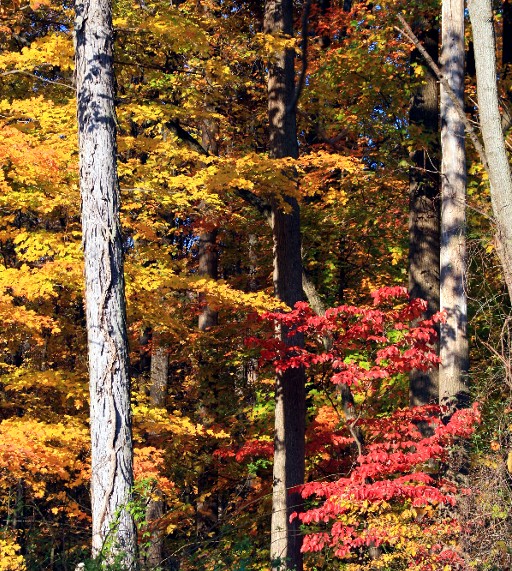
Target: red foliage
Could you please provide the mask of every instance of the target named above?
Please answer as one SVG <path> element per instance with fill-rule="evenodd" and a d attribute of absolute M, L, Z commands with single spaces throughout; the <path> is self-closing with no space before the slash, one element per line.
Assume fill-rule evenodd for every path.
<path fill-rule="evenodd" d="M 380 308 L 391 300 L 407 300 L 407 292 L 403 287 L 382 288 L 373 294 L 375 308 L 344 305 L 327 310 L 324 316 L 317 316 L 306 302 L 298 302 L 290 313 L 267 313 L 261 317 L 286 327 L 291 338 L 298 332 L 303 333 L 308 341 L 305 348 L 287 345 L 274 337 L 263 340 L 251 338 L 246 341 L 261 348 L 261 362 L 271 362 L 278 373 L 290 368 L 303 367 L 308 368 L 314 365 L 328 364 L 332 369 L 331 381 L 335 384 L 344 384 L 356 387 L 414 369 L 427 370 L 439 362 L 433 347 L 436 335 L 434 324 L 442 320 L 440 313 L 428 320 L 422 320 L 414 325 L 410 323 L 419 319 L 425 310 L 425 301 L 413 300 L 401 307 Z M 351 357 L 355 352 L 368 354 L 373 362 L 369 367 L 369 361 Z M 328 351 L 323 350 L 322 343 L 323 339 L 329 339 L 331 347 Z"/>
<path fill-rule="evenodd" d="M 352 429 L 357 426 L 365 435 L 364 449 L 346 476 L 331 482 L 310 482 L 300 488 L 304 499 L 314 499 L 317 506 L 292 515 L 306 525 L 313 525 L 314 530 L 306 534 L 302 548 L 306 553 L 330 548 L 339 557 L 346 557 L 368 545 L 378 546 L 393 539 L 385 528 L 365 523 L 365 517 L 356 525 L 348 525 L 345 515 L 360 506 L 363 514 L 369 505 L 394 505 L 397 510 L 414 509 L 426 506 L 453 505 L 458 488 L 438 474 L 428 474 L 424 468 L 447 461 L 447 448 L 458 439 L 469 437 L 479 419 L 478 407 L 457 411 L 445 425 L 440 419 L 441 408 L 435 405 L 395 411 L 379 417 L 359 418 L 350 425 Z M 444 319 L 441 313 L 428 320 L 421 319 L 426 307 L 425 301 L 410 300 L 404 287 L 382 288 L 373 294 L 374 307 L 342 306 L 327 310 L 324 316 L 315 315 L 307 303 L 297 303 L 293 311 L 286 313 L 268 313 L 262 318 L 287 328 L 291 337 L 299 331 L 306 339 L 305 348 L 287 346 L 276 338 L 250 339 L 249 343 L 261 347 L 261 361 L 271 363 L 277 373 L 296 367 L 320 367 L 334 385 L 345 384 L 357 391 L 370 391 L 385 379 L 390 379 L 413 369 L 427 370 L 438 363 L 433 343 L 436 337 L 434 325 Z M 329 438 L 322 431 L 321 421 L 316 420 L 311 431 L 316 445 L 344 449 L 353 442 L 345 425 L 345 435 L 327 423 Z M 458 555 L 442 549 L 423 554 L 420 549 L 415 561 L 426 561 L 424 568 L 428 570 L 431 560 L 457 563 Z M 417 427 L 430 425 L 430 436 L 425 436 Z"/>

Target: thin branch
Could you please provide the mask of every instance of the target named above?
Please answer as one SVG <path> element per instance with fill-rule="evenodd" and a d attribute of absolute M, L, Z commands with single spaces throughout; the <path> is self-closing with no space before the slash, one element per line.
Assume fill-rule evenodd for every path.
<path fill-rule="evenodd" d="M 460 104 L 457 97 L 439 67 L 428 53 L 401 14 L 398 14 L 397 17 L 401 23 L 404 29 L 395 26 L 395 29 L 409 39 L 422 55 L 437 77 L 445 89 L 453 104 L 460 118 L 463 122 L 466 130 L 473 144 L 486 171 L 488 171 L 488 160 L 484 149 L 473 127 L 468 119 L 464 110 Z"/>
<path fill-rule="evenodd" d="M 271 225 L 271 207 L 269 203 L 251 191 L 247 189 L 237 188 L 236 191 L 239 196 L 246 202 L 257 209 L 259 213 L 263 216 L 268 224 Z"/>
<path fill-rule="evenodd" d="M 0 73 L 0 77 L 11 75 L 18 74 L 29 76 L 44 82 L 60 86 L 65 87 L 74 91 L 76 91 L 74 87 L 68 84 L 63 83 L 41 77 L 34 74 L 30 72 L 22 70 L 11 70 L 6 72 Z"/>
<path fill-rule="evenodd" d="M 165 125 L 169 129 L 180 139 L 185 142 L 191 147 L 198 152 L 206 156 L 210 156 L 208 152 L 195 137 L 192 136 L 190 132 L 186 131 L 180 124 L 178 120 L 168 120 Z"/>

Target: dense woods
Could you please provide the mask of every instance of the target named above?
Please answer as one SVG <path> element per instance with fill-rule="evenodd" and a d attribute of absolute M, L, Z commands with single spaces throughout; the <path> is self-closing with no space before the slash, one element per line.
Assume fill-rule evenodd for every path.
<path fill-rule="evenodd" d="M 334 0 L 172 0 L 77 0 L 74 5 L 46 0 L 8 0 L 0 5 L 0 505 L 0 571 L 85 570 L 237 571 L 504 570 L 512 568 L 512 492 L 511 245 L 512 11 L 509 0 L 368 1 Z"/>

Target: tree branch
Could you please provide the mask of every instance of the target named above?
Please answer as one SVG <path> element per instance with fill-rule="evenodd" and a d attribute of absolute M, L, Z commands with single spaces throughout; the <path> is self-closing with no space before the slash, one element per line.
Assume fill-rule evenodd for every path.
<path fill-rule="evenodd" d="M 181 126 L 177 120 L 168 120 L 164 125 L 169 129 L 180 139 L 185 142 L 194 149 L 205 156 L 209 156 L 208 151 L 202 146 L 200 142 Z"/>
<path fill-rule="evenodd" d="M 413 43 L 426 61 L 444 87 L 462 121 L 469 136 L 474 146 L 485 169 L 488 173 L 488 160 L 484 149 L 473 127 L 468 119 L 464 110 L 460 104 L 456 96 L 439 67 L 428 53 L 401 14 L 398 14 L 397 17 L 401 23 L 404 29 L 397 27 L 395 29 Z"/>
<path fill-rule="evenodd" d="M 302 19 L 302 36 L 301 55 L 302 65 L 301 72 L 293 98 L 286 110 L 287 114 L 293 112 L 295 109 L 303 89 L 308 65 L 308 32 L 309 34 L 308 26 L 311 4 L 311 0 L 306 0 L 304 7 Z"/>
<path fill-rule="evenodd" d="M 0 77 L 17 74 L 24 75 L 28 76 L 47 83 L 56 85 L 64 87 L 75 91 L 75 87 L 71 86 L 71 85 L 56 81 L 44 78 L 36 75 L 30 72 L 22 70 L 12 70 L 0 73 Z"/>

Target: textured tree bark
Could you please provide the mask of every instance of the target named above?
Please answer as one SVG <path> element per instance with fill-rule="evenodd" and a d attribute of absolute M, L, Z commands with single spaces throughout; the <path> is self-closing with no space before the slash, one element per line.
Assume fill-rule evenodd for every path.
<path fill-rule="evenodd" d="M 151 407 L 160 408 L 164 408 L 166 404 L 167 390 L 168 386 L 169 356 L 167 348 L 161 342 L 158 335 L 154 333 L 152 341 L 153 345 L 151 358 L 150 377 L 150 388 L 149 403 Z M 164 558 L 163 553 L 163 538 L 162 531 L 157 528 L 152 528 L 149 545 L 146 555 L 147 569 L 154 569 L 161 565 Z M 155 498 L 150 500 L 147 506 L 146 513 L 146 520 L 151 523 L 160 519 L 164 513 L 164 503 L 161 492 L 157 489 Z"/>
<path fill-rule="evenodd" d="M 271 534 L 271 556 L 273 569 L 281 571 L 288 570 L 302 571 L 301 537 L 297 519 L 292 523 L 288 522 L 291 512 L 300 511 L 302 502 L 299 494 L 289 489 L 304 483 L 305 423 L 305 374 L 303 368 L 291 369 L 276 377 L 275 392 L 275 420 L 273 484 Z M 269 149 L 272 158 L 298 157 L 295 108 L 290 104 L 294 99 L 294 53 L 292 48 L 275 54 L 269 65 L 268 85 Z M 271 220 L 274 248 L 274 289 L 277 297 L 291 307 L 302 298 L 302 272 L 299 205 L 294 198 L 284 197 L 290 208 L 290 213 L 284 213 L 276 200 L 271 205 Z M 264 33 L 291 37 L 293 34 L 293 0 L 265 0 Z M 280 332 L 281 338 L 286 344 L 303 345 L 302 336 L 288 337 L 288 332 L 284 327 Z"/>
<path fill-rule="evenodd" d="M 92 462 L 91 469 L 92 522 L 92 539 L 93 555 L 105 554 L 108 560 L 117 554 L 122 554 L 124 568 L 133 570 L 137 564 L 137 545 L 134 521 L 126 507 L 131 498 L 133 480 L 129 369 L 125 308 L 122 240 L 119 217 L 119 191 L 116 163 L 116 125 L 114 99 L 112 8 L 110 0 L 78 0 L 75 7 L 77 106 L 83 241 L 85 269 L 85 294 L 89 363 L 91 409 L 90 414 Z"/>
<path fill-rule="evenodd" d="M 445 88 L 441 84 L 441 135 L 442 157 L 441 243 L 440 256 L 440 305 L 447 315 L 446 322 L 440 326 L 440 347 L 439 396 L 441 404 L 447 405 L 451 408 L 465 406 L 468 400 L 468 382 L 467 375 L 469 366 L 467 332 L 467 303 L 465 286 L 466 264 L 466 239 L 465 196 L 466 176 L 464 124 Z M 442 42 L 441 61 L 443 74 L 463 109 L 464 85 L 464 0 L 443 0 L 442 11 Z"/>
<path fill-rule="evenodd" d="M 430 317 L 439 310 L 440 221 L 440 197 L 439 156 L 439 101 L 437 78 L 429 66 L 425 71 L 424 81 L 413 95 L 409 115 L 410 124 L 421 128 L 425 141 L 420 147 L 411 153 L 412 167 L 409 174 L 410 186 L 409 250 L 409 290 L 411 298 L 419 298 L 428 301 L 426 317 Z M 410 405 L 418 406 L 438 401 L 439 395 L 438 368 L 426 372 L 414 370 L 410 375 Z M 433 59 L 437 62 L 439 44 L 437 27 L 432 28 L 425 22 L 419 22 L 419 37 Z M 416 49 L 411 56 L 411 63 L 422 63 L 422 58 Z"/>
<path fill-rule="evenodd" d="M 497 86 L 495 40 L 492 6 L 490 0 L 470 0 L 468 4 L 473 31 L 473 36 L 477 77 L 477 89 L 480 123 L 488 165 L 491 194 L 491 200 L 496 226 L 496 245 L 510 299 L 512 302 L 512 173 L 506 150 L 499 107 L 499 96 Z"/>

